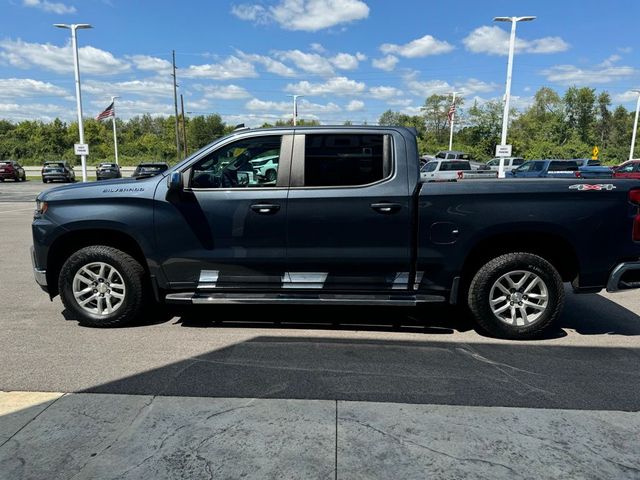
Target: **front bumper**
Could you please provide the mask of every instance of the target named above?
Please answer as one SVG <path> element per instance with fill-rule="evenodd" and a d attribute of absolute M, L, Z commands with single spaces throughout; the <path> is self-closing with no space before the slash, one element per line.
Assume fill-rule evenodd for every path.
<path fill-rule="evenodd" d="M 39 269 L 36 264 L 34 247 L 32 245 L 31 250 L 31 256 L 34 274 L 35 280 L 38 285 L 45 291 L 48 291 L 48 287 L 46 274 L 46 270 Z"/>
<path fill-rule="evenodd" d="M 635 261 L 633 262 L 624 262 L 617 265 L 613 270 L 608 280 L 606 290 L 609 292 L 617 292 L 636 288 L 640 288 L 640 261 Z"/>

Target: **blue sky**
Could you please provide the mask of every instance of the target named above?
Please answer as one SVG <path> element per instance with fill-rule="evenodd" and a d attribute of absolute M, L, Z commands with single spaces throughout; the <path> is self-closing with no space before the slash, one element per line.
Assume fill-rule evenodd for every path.
<path fill-rule="evenodd" d="M 462 91 L 467 105 L 503 97 L 509 24 L 491 22 L 494 16 L 537 15 L 537 21 L 519 24 L 512 93 L 515 107 L 526 108 L 538 87 L 549 86 L 561 92 L 570 85 L 586 85 L 611 92 L 614 103 L 632 108 L 636 102 L 631 88 L 640 88 L 639 1 L 553 0 L 460 0 L 453 2 L 422 0 L 240 0 L 236 1 L 2 0 L 0 7 L 3 28 L 0 37 L 0 117 L 13 120 L 62 118 L 71 121 L 75 115 L 74 87 L 69 32 L 52 27 L 52 23 L 91 23 L 95 29 L 79 31 L 80 57 L 85 117 L 96 116 L 109 102 L 110 95 L 122 96 L 117 105 L 118 116 L 127 117 L 140 114 L 167 115 L 174 111 L 170 72 L 171 49 L 176 50 L 180 91 L 185 97 L 185 110 L 196 113 L 220 113 L 227 122 L 254 125 L 290 116 L 291 93 L 306 95 L 300 101 L 299 116 L 327 123 L 374 121 L 388 108 L 415 115 L 429 94 Z"/>

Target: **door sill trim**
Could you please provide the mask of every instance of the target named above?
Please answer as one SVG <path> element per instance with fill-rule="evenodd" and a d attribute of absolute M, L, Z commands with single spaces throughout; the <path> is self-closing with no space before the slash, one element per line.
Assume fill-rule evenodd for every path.
<path fill-rule="evenodd" d="M 291 293 L 233 293 L 185 292 L 166 295 L 165 301 L 169 303 L 210 304 L 288 304 L 311 305 L 356 305 L 365 306 L 370 305 L 393 306 L 413 306 L 425 303 L 441 303 L 447 301 L 444 296 L 435 295 L 363 294 L 339 294 L 301 293 L 297 294 Z"/>

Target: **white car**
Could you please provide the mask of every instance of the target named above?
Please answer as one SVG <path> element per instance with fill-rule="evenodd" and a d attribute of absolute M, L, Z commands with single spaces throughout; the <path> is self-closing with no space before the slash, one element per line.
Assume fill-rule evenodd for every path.
<path fill-rule="evenodd" d="M 266 182 L 272 182 L 276 181 L 277 177 L 278 164 L 279 160 L 279 155 L 272 155 L 268 156 L 262 157 L 250 160 L 250 162 L 254 168 L 254 172 L 259 176 L 264 178 Z"/>
<path fill-rule="evenodd" d="M 430 161 L 423 165 L 420 172 L 422 182 L 439 182 L 454 181 L 473 178 L 495 178 L 497 173 L 490 170 L 473 170 L 469 161 L 463 160 L 438 160 Z"/>
<path fill-rule="evenodd" d="M 520 157 L 504 157 L 504 171 L 510 171 L 519 166 L 525 163 L 524 159 Z M 495 158 L 491 160 L 485 164 L 493 171 L 498 171 L 500 163 L 500 158 Z"/>

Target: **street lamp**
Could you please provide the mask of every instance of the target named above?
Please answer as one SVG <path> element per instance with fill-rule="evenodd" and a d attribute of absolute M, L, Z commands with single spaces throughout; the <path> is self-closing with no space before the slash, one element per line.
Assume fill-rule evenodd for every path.
<path fill-rule="evenodd" d="M 297 95 L 293 94 L 295 95 L 287 95 L 293 98 L 293 126 L 297 126 L 297 99 L 301 97 L 304 97 L 304 95 Z"/>
<path fill-rule="evenodd" d="M 636 137 L 637 133 L 638 122 L 638 118 L 640 110 L 640 90 L 636 89 L 633 89 L 632 92 L 638 94 L 638 96 L 635 114 L 634 126 L 632 134 L 631 149 L 630 148 L 629 160 L 632 160 L 634 155 Z"/>
<path fill-rule="evenodd" d="M 511 22 L 511 29 L 509 49 L 508 60 L 505 99 L 503 117 L 501 140 L 501 145 L 506 145 L 508 125 L 508 119 L 510 103 L 510 95 L 512 74 L 513 60 L 515 47 L 516 33 L 516 26 L 517 22 L 526 21 L 532 21 L 537 18 L 534 16 L 524 16 L 522 17 L 495 17 L 493 21 L 504 22 Z M 499 167 L 498 178 L 505 178 L 504 167 L 504 157 L 501 157 Z"/>
<path fill-rule="evenodd" d="M 79 133 L 79 140 L 80 144 L 84 144 L 84 135 L 82 113 L 82 106 L 80 82 L 79 64 L 78 57 L 78 50 L 76 36 L 76 30 L 94 28 L 89 24 L 54 24 L 55 27 L 67 29 L 71 30 L 72 47 L 74 58 L 75 81 L 76 91 L 77 109 Z M 83 182 L 87 182 L 86 154 L 81 155 L 82 174 Z"/>

